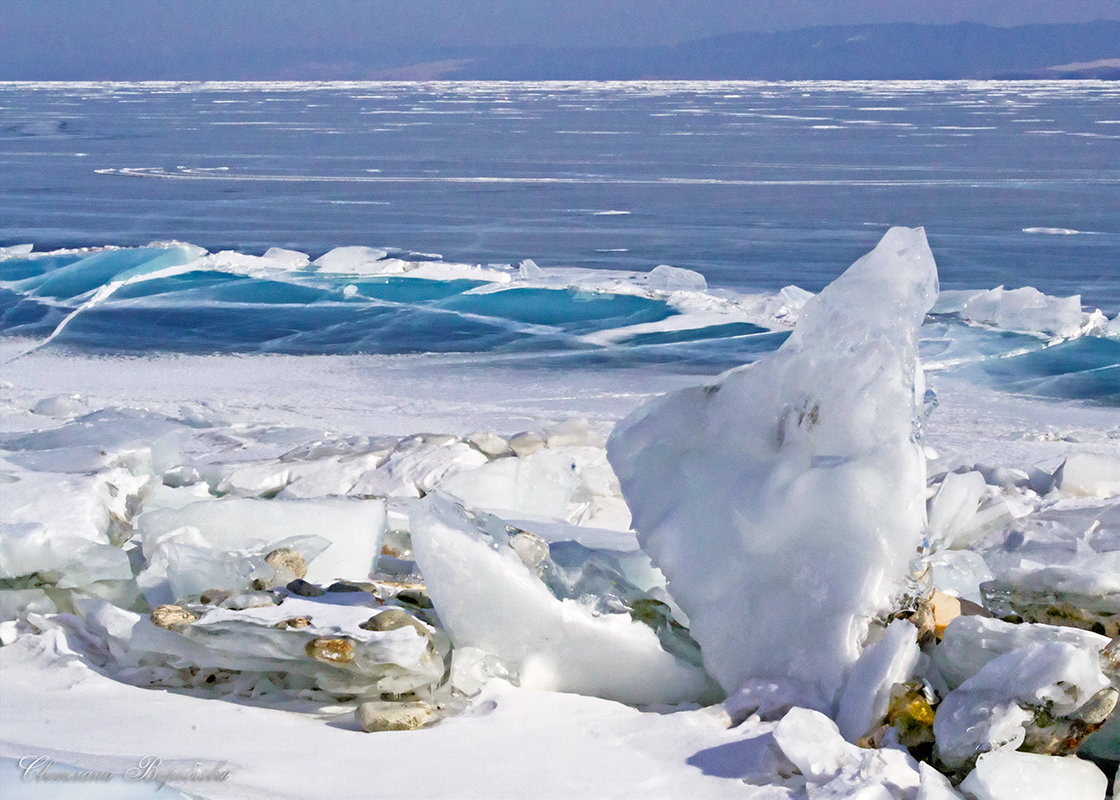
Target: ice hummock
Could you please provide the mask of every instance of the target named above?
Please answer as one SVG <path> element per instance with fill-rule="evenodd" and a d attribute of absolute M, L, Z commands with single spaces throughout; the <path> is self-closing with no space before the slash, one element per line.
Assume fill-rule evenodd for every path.
<path fill-rule="evenodd" d="M 861 653 L 871 620 L 886 613 L 905 587 L 925 527 L 925 460 L 915 438 L 924 387 L 917 355 L 917 331 L 938 293 L 937 270 L 922 229 L 891 228 L 876 248 L 805 305 L 792 335 L 777 352 L 749 366 L 730 371 L 712 383 L 654 399 L 618 425 L 607 446 L 643 546 L 668 578 L 670 591 L 687 614 L 708 670 L 730 694 L 751 681 L 772 681 L 789 688 L 798 705 L 832 710 L 849 670 Z"/>

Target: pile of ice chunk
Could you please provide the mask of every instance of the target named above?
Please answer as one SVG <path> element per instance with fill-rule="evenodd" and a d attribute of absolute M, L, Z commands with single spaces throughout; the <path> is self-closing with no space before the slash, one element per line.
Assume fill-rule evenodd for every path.
<path fill-rule="evenodd" d="M 936 294 L 936 271 L 921 231 L 895 230 L 817 298 L 791 289 L 783 313 L 799 315 L 796 331 L 776 354 L 703 387 L 660 398 L 616 428 L 607 448 L 602 431 L 577 418 L 518 433 L 362 435 L 233 422 L 199 404 L 166 415 L 147 410 L 102 408 L 75 396 L 4 399 L 6 433 L 0 436 L 0 643 L 42 634 L 61 638 L 105 674 L 132 684 L 246 698 L 267 705 L 361 703 L 355 716 L 366 731 L 425 725 L 468 703 L 493 679 L 637 704 L 710 703 L 729 693 L 720 715 L 762 746 L 746 780 L 813 797 L 1104 797 L 1102 770 L 1072 753 L 1090 756 L 1111 773 L 1120 759 L 1120 582 L 1120 519 L 1115 446 L 1071 447 L 1045 465 L 948 464 L 927 480 L 921 436 L 924 384 L 915 353 L 916 330 Z M 349 250 L 313 265 L 294 251 L 265 253 L 272 265 L 353 273 L 393 269 L 381 251 Z M 700 285 L 696 276 L 658 267 L 642 287 L 683 297 Z M 521 280 L 552 279 L 531 265 L 522 265 Z"/>
<path fill-rule="evenodd" d="M 674 703 L 695 700 L 714 689 L 664 587 L 664 579 L 637 548 L 616 479 L 606 460 L 603 433 L 576 417 L 506 437 L 493 432 L 337 437 L 313 431 L 231 423 L 200 408 L 184 408 L 179 416 L 36 401 L 34 408 L 56 411 L 47 429 L 3 437 L 5 497 L 0 563 L 3 641 L 46 630 L 68 630 L 97 665 L 128 683 L 243 695 L 276 703 L 296 697 L 326 702 L 355 698 L 406 700 L 418 691 L 443 700 L 475 694 L 490 677 L 637 702 Z M 517 524 L 488 515 L 497 509 Z"/>
<path fill-rule="evenodd" d="M 954 315 L 965 322 L 996 327 L 1004 330 L 1066 338 L 1074 337 L 1082 333 L 1086 324 L 1096 325 L 1103 322 L 1099 312 L 1092 320 L 1083 315 L 1080 296 L 1058 297 L 1049 296 L 1032 287 L 1009 289 L 1000 286 L 987 291 L 949 290 L 942 292 L 932 311 L 937 314 Z"/>
<path fill-rule="evenodd" d="M 832 710 L 851 666 L 858 658 L 872 620 L 887 613 L 904 589 L 925 528 L 925 461 L 914 435 L 924 388 L 916 353 L 917 330 L 937 295 L 936 269 L 922 230 L 892 229 L 869 254 L 804 306 L 795 331 L 774 355 L 726 374 L 716 382 L 654 400 L 618 426 L 607 446 L 643 546 L 668 578 L 670 591 L 690 618 L 692 634 L 702 647 L 706 668 L 731 693 L 750 681 L 777 681 L 796 688 L 792 697 L 798 705 Z"/>

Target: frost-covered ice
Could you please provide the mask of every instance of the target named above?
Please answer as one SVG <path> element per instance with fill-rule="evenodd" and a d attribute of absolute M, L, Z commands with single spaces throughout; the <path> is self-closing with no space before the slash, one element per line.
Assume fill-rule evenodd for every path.
<path fill-rule="evenodd" d="M 904 589 L 924 528 L 925 461 L 914 437 L 924 387 L 917 359 L 917 330 L 938 293 L 935 265 L 922 231 L 894 228 L 874 250 L 803 307 L 795 332 L 775 354 L 712 383 L 655 400 L 617 427 L 608 446 L 642 544 L 669 579 L 669 589 L 688 615 L 709 671 L 729 693 L 754 680 L 774 680 L 797 685 L 797 704 L 831 710 L 876 616 L 886 612 Z"/>

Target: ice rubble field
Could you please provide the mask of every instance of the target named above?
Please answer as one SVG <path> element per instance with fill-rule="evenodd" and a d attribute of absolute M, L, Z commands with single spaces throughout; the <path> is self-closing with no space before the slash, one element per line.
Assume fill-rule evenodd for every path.
<path fill-rule="evenodd" d="M 42 754 L 63 770 L 113 772 L 114 783 L 67 788 L 112 797 L 141 755 L 158 754 L 164 769 L 228 768 L 224 780 L 170 779 L 168 785 L 204 797 L 406 796 L 483 797 L 1103 798 L 1120 754 L 1115 706 L 1120 682 L 1120 434 L 1113 409 L 1026 399 L 953 378 L 954 343 L 948 340 L 927 377 L 918 360 L 919 329 L 928 314 L 1065 338 L 1116 327 L 1068 302 L 1023 290 L 941 294 L 923 232 L 892 228 L 878 247 L 815 297 L 793 291 L 759 304 L 699 299 L 701 286 L 685 271 L 613 279 L 609 292 L 669 294 L 675 313 L 564 333 L 605 343 L 736 322 L 770 328 L 798 320 L 780 348 L 697 388 L 688 377 L 652 372 L 620 388 L 591 370 L 563 375 L 465 367 L 451 357 L 170 356 L 134 359 L 81 357 L 28 345 L 65 332 L 72 307 L 42 310 L 37 339 L 4 342 L 0 655 L 5 796 L 59 796 L 56 784 L 22 780 L 18 760 Z M 56 275 L 55 293 L 89 309 L 138 284 L 196 272 L 201 253 L 185 250 L 142 275 L 80 287 Z M 552 275 L 529 263 L 482 280 L 564 286 L 591 276 Z M 337 268 L 353 286 L 359 262 L 384 271 L 387 254 L 336 253 Z"/>

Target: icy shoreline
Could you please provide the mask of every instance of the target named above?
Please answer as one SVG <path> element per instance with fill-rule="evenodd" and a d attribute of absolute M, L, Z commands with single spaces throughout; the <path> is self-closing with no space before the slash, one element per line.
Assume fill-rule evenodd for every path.
<path fill-rule="evenodd" d="M 650 568 L 627 560 L 637 545 L 603 447 L 604 435 L 642 400 L 690 381 L 656 373 L 622 391 L 594 375 L 505 372 L 452 358 L 178 357 L 132 359 L 90 358 L 41 351 L 5 365 L 3 381 L 5 546 L 40 525 L 73 535 L 83 556 L 40 566 L 58 588 L 6 587 L 16 619 L 3 628 L 4 758 L 46 753 L 62 764 L 123 771 L 144 750 L 170 760 L 229 761 L 230 781 L 214 786 L 177 785 L 205 796 L 353 796 L 374 752 L 387 797 L 420 785 L 432 796 L 568 795 L 631 796 L 636 785 L 655 796 L 796 797 L 836 780 L 847 787 L 890 786 L 904 797 L 936 797 L 950 789 L 898 749 L 856 750 L 809 712 L 766 723 L 740 702 L 668 713 L 531 687 L 604 691 L 585 679 L 608 662 L 613 632 L 592 630 L 606 616 L 623 617 L 636 652 L 687 652 L 664 610 L 638 623 L 643 612 L 673 605 Z M 1020 580 L 1017 569 L 1062 566 L 1104 575 L 1120 573 L 1116 494 L 1109 476 L 1120 454 L 1110 410 L 1029 400 L 935 380 L 941 399 L 922 441 L 931 477 L 926 492 L 932 522 L 948 545 L 933 564 L 933 583 L 963 596 L 991 577 Z M 215 663 L 189 674 L 203 654 L 171 647 L 179 661 L 127 661 L 143 630 L 148 654 L 168 653 L 176 625 L 158 629 L 131 606 L 185 600 L 200 636 L 233 620 L 255 620 L 268 642 L 298 642 L 311 659 L 282 645 L 268 657 L 306 665 L 313 678 L 337 669 L 332 641 L 374 642 L 395 648 L 395 663 L 423 676 L 429 654 L 448 655 L 435 626 L 349 628 L 397 608 L 425 626 L 422 596 L 402 597 L 390 578 L 412 575 L 407 537 L 423 528 L 429 564 L 442 547 L 447 566 L 481 564 L 495 552 L 494 579 L 503 581 L 492 623 L 504 626 L 509 642 L 482 640 L 462 624 L 444 620 L 465 660 L 450 670 L 459 695 L 428 698 L 440 723 L 418 731 L 358 736 L 350 684 L 269 683 L 224 672 L 275 672 L 276 664 Z M 291 514 L 267 522 L 260 509 L 283 503 L 322 514 L 337 509 L 330 536 L 350 553 L 325 574 L 279 575 L 274 551 L 309 547 Z M 159 593 L 213 567 L 181 562 L 189 546 L 246 557 L 245 586 L 213 602 Z M 621 608 L 585 608 L 603 590 L 585 561 L 562 561 L 558 543 L 615 552 L 613 566 L 642 593 L 618 595 Z M 579 649 L 608 651 L 567 675 L 562 649 L 553 664 L 526 660 L 517 643 L 540 625 L 578 635 Z M 1049 640 L 1049 626 L 1021 625 L 1039 636 L 995 646 L 1037 649 L 1044 663 L 1073 664 L 1086 648 Z M 517 523 L 514 530 L 436 510 L 421 496 L 444 492 Z M 294 739 L 306 753 L 332 753 L 327 770 L 294 773 L 286 749 Z M 344 496 L 384 497 L 380 518 L 360 520 L 338 505 Z M 303 599 L 290 588 L 293 575 L 324 587 L 338 577 L 357 589 Z M 5 578 L 30 574 L 19 560 L 43 554 L 5 550 Z M 142 551 L 124 562 L 104 549 L 134 537 Z M 975 636 L 959 624 L 942 647 L 975 648 Z M 437 610 L 481 601 L 431 590 Z M 481 546 L 476 555 L 443 529 L 459 526 Z M 344 574 L 348 563 L 373 557 L 380 572 Z M 90 729 L 122 732 L 89 752 Z M 571 584 L 548 583 L 549 569 L 575 570 Z M 124 591 L 138 565 L 143 600 Z M 97 569 L 112 581 L 81 597 Z M 1070 680 L 1099 689 L 1089 665 Z M 1045 695 L 1050 677 L 1022 676 Z M 132 682 L 171 688 L 171 693 L 137 688 Z M 522 689 L 499 680 L 520 673 Z M 583 772 L 591 763 L 611 763 L 608 769 Z M 680 702 L 666 696 L 629 702 Z M 432 753 L 447 770 L 430 771 Z M 884 650 L 883 663 L 905 663 Z"/>

